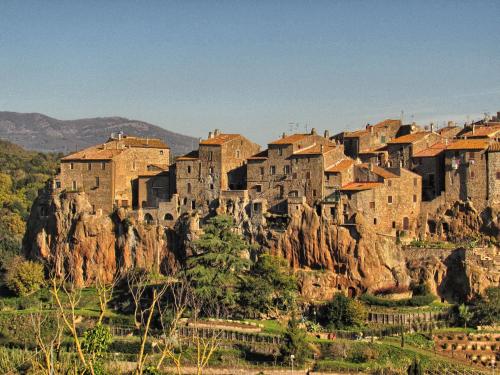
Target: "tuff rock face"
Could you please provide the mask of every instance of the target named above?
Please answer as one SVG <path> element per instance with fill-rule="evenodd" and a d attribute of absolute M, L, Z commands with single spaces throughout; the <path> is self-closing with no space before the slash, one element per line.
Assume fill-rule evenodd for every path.
<path fill-rule="evenodd" d="M 240 231 L 251 242 L 260 245 L 260 252 L 266 251 L 284 257 L 296 271 L 303 297 L 313 300 L 325 300 L 340 291 L 352 295 L 393 287 L 407 287 L 411 281 L 426 281 L 438 295 L 447 299 L 468 298 L 498 280 L 481 259 L 468 256 L 467 250 L 461 249 L 447 253 L 409 252 L 395 243 L 394 238 L 377 235 L 359 214 L 356 218 L 356 226 L 337 226 L 318 216 L 313 208 L 306 206 L 291 217 L 289 223 L 278 229 L 265 219 L 254 223 L 245 212 L 244 205 L 235 205 L 228 214 L 233 216 Z M 170 272 L 182 265 L 193 252 L 191 244 L 200 234 L 198 215 L 183 215 L 172 229 L 135 221 L 133 213 L 120 210 L 109 216 L 92 213 L 92 208 L 83 193 L 52 195 L 46 192 L 38 197 L 34 203 L 24 241 L 24 249 L 27 256 L 45 261 L 49 270 L 59 275 L 69 275 L 79 285 L 92 285 L 98 277 L 106 281 L 111 281 L 116 273 L 134 267 L 141 267 L 158 272 Z"/>

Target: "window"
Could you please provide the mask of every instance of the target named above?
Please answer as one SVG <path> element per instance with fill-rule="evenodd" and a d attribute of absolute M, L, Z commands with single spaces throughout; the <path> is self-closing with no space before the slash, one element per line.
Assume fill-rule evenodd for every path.
<path fill-rule="evenodd" d="M 57 189 L 60 189 L 61 187 L 61 181 L 57 180 L 56 179 L 55 185 Z M 497 174 L 497 179 L 498 177 L 498 172 Z"/>
<path fill-rule="evenodd" d="M 474 179 L 475 175 L 475 174 L 472 170 L 470 173 L 470 178 L 473 179 Z"/>
<path fill-rule="evenodd" d="M 70 163 L 70 169 L 73 170 L 74 168 L 74 163 Z"/>
<path fill-rule="evenodd" d="M 260 193 L 262 190 L 262 186 L 260 185 L 255 185 L 254 188 L 257 193 Z"/>
<path fill-rule="evenodd" d="M 317 195 L 317 190 L 315 189 L 313 189 L 313 197 L 316 197 Z"/>
<path fill-rule="evenodd" d="M 101 170 L 105 170 L 106 166 L 106 163 L 105 162 L 101 162 Z"/>
<path fill-rule="evenodd" d="M 291 191 L 289 193 L 289 197 L 298 197 L 298 191 L 296 190 Z"/>
<path fill-rule="evenodd" d="M 276 171 L 276 167 L 274 166 L 270 166 L 270 173 L 271 175 L 275 175 Z"/>
<path fill-rule="evenodd" d="M 375 202 L 373 201 L 369 203 L 370 210 L 371 209 L 375 209 Z"/>
<path fill-rule="evenodd" d="M 94 204 L 92 206 L 92 212 L 95 213 L 96 213 L 96 208 Z"/>
<path fill-rule="evenodd" d="M 165 221 L 169 221 L 173 220 L 173 215 L 169 214 L 171 213 L 166 213 L 164 217 L 164 218 Z"/>
<path fill-rule="evenodd" d="M 470 160 L 474 160 L 475 158 L 475 152 L 469 152 L 469 158 Z"/>
<path fill-rule="evenodd" d="M 285 165 L 284 168 L 284 174 L 289 174 L 290 172 L 290 167 L 289 165 Z"/>
<path fill-rule="evenodd" d="M 191 172 L 191 166 L 188 166 L 187 169 L 187 173 L 190 174 Z"/>
<path fill-rule="evenodd" d="M 311 174 L 310 171 L 307 171 L 306 174 L 306 179 L 310 179 L 311 178 Z"/>
<path fill-rule="evenodd" d="M 281 185 L 279 185 L 279 197 L 282 198 L 283 198 L 284 194 L 284 187 Z"/>
<path fill-rule="evenodd" d="M 396 223 L 394 220 L 392 223 L 392 228 L 395 229 L 396 227 Z"/>
<path fill-rule="evenodd" d="M 214 174 L 214 167 L 209 167 L 209 174 Z"/>
<path fill-rule="evenodd" d="M 413 197 L 413 202 L 416 203 L 417 201 L 417 195 L 414 194 Z"/>
<path fill-rule="evenodd" d="M 414 186 L 418 186 L 418 178 L 414 178 L 413 181 Z"/>
<path fill-rule="evenodd" d="M 213 160 L 213 152 L 211 151 L 209 152 L 209 156 L 208 160 L 211 161 Z"/>
<path fill-rule="evenodd" d="M 388 196 L 388 200 L 387 198 L 388 204 L 392 204 L 393 202 L 393 197 L 392 196 Z"/>
<path fill-rule="evenodd" d="M 212 182 L 210 185 L 210 190 L 214 190 L 214 185 Z"/>
<path fill-rule="evenodd" d="M 92 164 L 90 163 L 87 164 L 87 169 L 90 171 L 92 168 Z"/>
<path fill-rule="evenodd" d="M 257 213 L 261 211 L 261 203 L 254 203 L 253 206 L 253 211 Z"/>
<path fill-rule="evenodd" d="M 77 190 L 77 181 L 72 181 L 72 190 Z"/>
<path fill-rule="evenodd" d="M 191 183 L 187 183 L 187 192 L 190 193 L 191 193 L 192 189 Z"/>
<path fill-rule="evenodd" d="M 164 154 L 164 151 L 162 150 L 159 151 L 161 156 L 162 155 Z"/>
<path fill-rule="evenodd" d="M 497 171 L 496 174 L 496 179 L 499 180 L 500 180 L 500 171 Z"/>
<path fill-rule="evenodd" d="M 121 201 L 122 207 L 128 207 L 128 200 L 123 200 Z"/>
<path fill-rule="evenodd" d="M 374 218 L 373 220 L 373 224 L 376 225 L 377 225 L 377 218 Z"/>
<path fill-rule="evenodd" d="M 391 180 L 387 180 L 387 184 L 389 188 L 390 187 L 392 186 L 392 181 Z"/>
<path fill-rule="evenodd" d="M 95 187 L 99 187 L 100 183 L 99 177 L 95 177 Z"/>
<path fill-rule="evenodd" d="M 192 200 L 191 203 L 191 209 L 195 210 L 194 209 L 196 208 L 196 204 L 195 200 Z"/>
<path fill-rule="evenodd" d="M 281 156 L 283 155 L 283 149 L 282 148 L 278 148 L 278 155 Z"/>
<path fill-rule="evenodd" d="M 264 175 L 264 170 L 265 172 L 264 168 L 265 167 L 260 167 L 260 175 Z"/>
<path fill-rule="evenodd" d="M 187 198 L 183 198 L 183 204 L 184 206 L 187 205 Z"/>
<path fill-rule="evenodd" d="M 405 230 L 409 230 L 410 228 L 409 218 L 408 217 L 404 217 L 403 220 L 403 229 Z"/>
<path fill-rule="evenodd" d="M 293 179 L 297 179 L 297 174 L 295 171 L 292 176 L 293 176 Z"/>
<path fill-rule="evenodd" d="M 240 150 L 236 150 L 236 158 L 238 158 L 239 160 L 240 156 Z"/>

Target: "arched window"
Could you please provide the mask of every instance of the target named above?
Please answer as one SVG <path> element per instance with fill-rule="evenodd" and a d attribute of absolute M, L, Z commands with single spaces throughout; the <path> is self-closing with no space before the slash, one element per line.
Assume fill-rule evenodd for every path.
<path fill-rule="evenodd" d="M 144 216 L 144 221 L 148 224 L 152 224 L 154 220 L 152 215 L 150 213 L 146 213 Z"/>
<path fill-rule="evenodd" d="M 167 213 L 166 215 L 165 213 L 164 220 L 169 221 L 173 220 L 173 216 L 169 213 Z"/>

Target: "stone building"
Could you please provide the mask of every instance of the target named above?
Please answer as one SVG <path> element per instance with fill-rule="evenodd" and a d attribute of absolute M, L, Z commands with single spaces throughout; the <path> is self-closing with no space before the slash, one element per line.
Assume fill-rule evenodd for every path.
<path fill-rule="evenodd" d="M 101 209 L 104 213 L 111 213 L 114 207 L 138 207 L 138 182 L 139 176 L 150 173 L 154 170 L 168 171 L 170 151 L 167 145 L 159 139 L 154 139 L 125 136 L 120 133 L 111 137 L 105 143 L 87 148 L 69 155 L 61 159 L 60 172 L 53 181 L 54 187 L 57 191 L 84 191 L 95 210 Z"/>
<path fill-rule="evenodd" d="M 205 214 L 218 207 L 220 197 L 223 191 L 230 190 L 246 190 L 246 161 L 250 156 L 256 154 L 261 147 L 238 134 L 224 134 L 216 129 L 214 133 L 210 132 L 207 139 L 200 141 L 198 150 L 192 152 L 176 159 L 175 167 L 176 181 L 176 188 L 180 201 L 181 212 L 187 212 L 193 210 L 198 210 Z"/>
<path fill-rule="evenodd" d="M 400 120 L 387 119 L 375 125 L 367 125 L 365 129 L 352 132 L 348 132 L 342 133 L 342 138 L 346 155 L 354 159 L 358 158 L 360 153 L 367 152 L 379 148 L 395 137 L 402 135 L 401 130 L 402 124 Z"/>
<path fill-rule="evenodd" d="M 478 125 L 472 124 L 471 129 L 466 132 L 461 134 L 461 138 L 467 139 L 474 138 L 481 138 L 500 139 L 500 122 L 488 122 L 483 125 Z"/>
<path fill-rule="evenodd" d="M 323 211 L 325 215 L 330 215 L 333 220 L 342 225 L 349 225 L 354 224 L 354 218 L 356 214 L 361 214 L 367 222 L 371 223 L 378 233 L 393 236 L 405 234 L 411 236 L 415 234 L 418 217 L 420 212 L 422 180 L 420 176 L 403 168 L 386 169 L 370 164 L 364 164 L 353 165 L 353 180 L 345 184 L 340 188 L 336 204 L 324 205 L 330 209 Z"/>
<path fill-rule="evenodd" d="M 288 199 L 301 202 L 303 196 L 306 203 L 312 206 L 321 201 L 325 193 L 324 180 L 324 171 L 330 166 L 345 158 L 342 145 L 331 141 L 327 132 L 322 137 L 313 129 L 310 134 L 294 134 L 287 136 L 284 133 L 282 138 L 268 144 L 268 149 L 249 158 L 247 169 L 247 181 L 250 198 L 252 202 L 252 213 L 261 213 L 267 210 L 276 214 L 284 214 L 288 212 Z"/>
<path fill-rule="evenodd" d="M 494 173 L 496 178 L 496 169 L 489 171 L 488 160 L 488 151 L 491 141 L 490 139 L 460 139 L 446 147 L 444 164 L 445 182 L 445 193 L 446 201 L 451 203 L 457 201 L 472 201 L 475 208 L 481 210 L 486 207 L 487 203 L 492 192 L 489 186 L 490 182 L 489 175 Z"/>
<path fill-rule="evenodd" d="M 408 169 L 412 168 L 412 156 L 425 149 L 442 140 L 442 137 L 438 134 L 432 131 L 424 131 L 409 134 L 390 140 L 387 145 L 388 158 L 387 167 L 400 167 Z"/>
<path fill-rule="evenodd" d="M 488 174 L 488 204 L 493 207 L 499 207 L 500 203 L 500 142 L 494 142 L 489 146 L 488 151 L 488 162 L 487 166 Z"/>

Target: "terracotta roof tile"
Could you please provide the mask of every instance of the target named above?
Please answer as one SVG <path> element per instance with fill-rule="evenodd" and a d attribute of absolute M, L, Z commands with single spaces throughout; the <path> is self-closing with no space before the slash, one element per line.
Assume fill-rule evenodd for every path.
<path fill-rule="evenodd" d="M 260 152 L 248 158 L 250 160 L 264 160 L 268 158 L 268 151 L 267 149 L 265 150 Z"/>
<path fill-rule="evenodd" d="M 488 151 L 493 152 L 500 152 L 500 142 L 495 142 L 493 143 L 489 146 Z"/>
<path fill-rule="evenodd" d="M 200 145 L 212 145 L 219 146 L 223 144 L 238 138 L 242 136 L 239 134 L 220 134 L 211 138 L 200 141 Z"/>
<path fill-rule="evenodd" d="M 500 125 L 491 125 L 487 126 L 477 127 L 473 131 L 469 131 L 463 134 L 462 133 L 462 137 L 473 138 L 479 138 L 490 137 L 492 138 L 500 134 Z"/>
<path fill-rule="evenodd" d="M 153 148 L 161 148 L 165 149 L 169 147 L 161 140 L 157 138 L 145 138 L 129 136 L 125 136 L 120 140 L 112 139 L 108 140 L 109 143 L 113 143 L 117 142 L 124 145 L 128 147 Z"/>
<path fill-rule="evenodd" d="M 401 126 L 402 124 L 401 120 L 391 119 L 387 119 L 385 120 L 380 122 L 374 125 L 375 128 L 382 127 L 397 125 Z"/>
<path fill-rule="evenodd" d="M 176 158 L 176 161 L 181 161 L 196 160 L 199 158 L 199 154 L 197 150 L 194 150 L 189 153 L 182 156 Z"/>
<path fill-rule="evenodd" d="M 297 155 L 299 156 L 304 155 L 321 155 L 326 153 L 336 148 L 336 145 L 333 144 L 329 145 L 325 145 L 315 144 L 308 147 L 306 147 L 300 150 L 295 151 L 293 154 L 294 156 Z"/>
<path fill-rule="evenodd" d="M 490 144 L 489 140 L 481 139 L 461 139 L 447 146 L 447 150 L 466 150 L 471 149 L 482 150 L 488 148 L 489 144 Z"/>
<path fill-rule="evenodd" d="M 420 140 L 424 138 L 428 135 L 432 133 L 429 132 L 416 132 L 418 133 L 413 133 L 409 134 L 396 138 L 393 139 L 388 142 L 388 144 L 406 144 L 413 143 Z"/>
<path fill-rule="evenodd" d="M 117 155 L 124 151 L 124 149 L 100 149 L 94 146 L 68 155 L 60 159 L 64 161 L 75 160 L 110 160 Z"/>
<path fill-rule="evenodd" d="M 384 179 L 389 178 L 398 178 L 399 176 L 385 169 L 375 165 L 372 165 L 372 172 L 377 175 L 384 178 Z M 369 164 L 365 163 L 359 165 L 359 167 L 363 168 L 368 169 L 370 168 Z"/>
<path fill-rule="evenodd" d="M 293 135 L 286 136 L 283 138 L 277 140 L 270 143 L 268 143 L 274 145 L 278 145 L 282 144 L 283 145 L 292 144 L 301 140 L 305 138 L 311 134 L 291 134 Z"/>
<path fill-rule="evenodd" d="M 422 157 L 434 157 L 442 153 L 448 146 L 448 145 L 443 142 L 439 142 L 419 152 L 414 154 L 413 157 L 419 158 Z"/>
<path fill-rule="evenodd" d="M 370 190 L 378 187 L 383 185 L 383 183 L 377 182 L 352 182 L 345 185 L 339 190 L 346 191 L 357 191 Z"/>
<path fill-rule="evenodd" d="M 343 171 L 347 169 L 354 164 L 354 160 L 350 159 L 343 159 L 335 164 L 328 167 L 325 170 L 326 173 L 338 173 Z"/>

